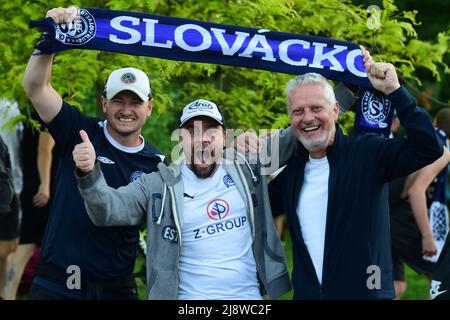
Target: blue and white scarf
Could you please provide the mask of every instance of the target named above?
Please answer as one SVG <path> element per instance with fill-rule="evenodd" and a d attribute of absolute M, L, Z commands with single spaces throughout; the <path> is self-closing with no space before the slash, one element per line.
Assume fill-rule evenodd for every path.
<path fill-rule="evenodd" d="M 359 45 L 333 39 L 258 29 L 141 13 L 88 8 L 80 9 L 79 23 L 70 26 L 54 25 L 50 18 L 32 22 L 31 27 L 38 27 L 45 32 L 45 38 L 39 43 L 38 48 L 42 53 L 54 53 L 70 49 L 90 49 L 161 58 L 165 59 L 218 64 L 260 69 L 291 74 L 302 74 L 308 72 L 317 72 L 330 79 L 354 85 L 372 88 L 365 71 Z"/>
<path fill-rule="evenodd" d="M 82 8 L 77 23 L 72 25 L 55 25 L 50 17 L 40 21 L 33 21 L 29 26 L 38 28 L 45 33 L 36 48 L 46 54 L 72 49 L 86 49 L 107 51 L 173 60 L 219 64 L 259 69 L 290 74 L 303 74 L 309 72 L 316 72 L 329 79 L 364 88 L 357 106 L 357 121 L 355 125 L 357 133 L 372 132 L 389 135 L 393 109 L 385 96 L 374 90 L 366 75 L 360 48 L 357 44 L 327 38 L 213 23 L 150 14 L 89 8 Z"/>

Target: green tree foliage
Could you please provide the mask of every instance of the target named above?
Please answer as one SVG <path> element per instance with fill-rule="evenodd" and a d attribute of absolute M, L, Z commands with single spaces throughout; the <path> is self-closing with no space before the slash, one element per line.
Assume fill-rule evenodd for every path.
<path fill-rule="evenodd" d="M 150 75 L 154 93 L 155 105 L 152 117 L 144 131 L 144 136 L 161 148 L 166 154 L 170 154 L 170 147 L 175 143 L 170 141 L 170 134 L 175 127 L 180 110 L 186 103 L 199 98 L 211 99 L 223 107 L 229 126 L 239 128 L 275 128 L 287 125 L 289 120 L 286 114 L 284 88 L 286 81 L 293 76 L 265 71 L 207 64 L 181 62 L 152 58 L 83 50 L 70 50 L 56 56 L 53 73 L 52 84 L 68 102 L 75 104 L 88 114 L 96 114 L 97 99 L 109 72 L 118 67 L 131 66 L 143 69 Z M 366 7 L 354 5 L 351 0 L 206 0 L 184 0 L 180 1 L 166 0 L 83 0 L 75 3 L 81 7 L 96 7 L 159 14 L 219 23 L 230 24 L 295 33 L 317 35 L 354 42 L 363 45 L 371 51 L 376 60 L 394 62 L 402 77 L 419 83 L 416 73 L 417 68 L 429 70 L 437 81 L 449 70 L 443 62 L 443 57 L 449 50 L 450 31 L 444 29 L 434 41 L 419 40 L 414 28 L 418 24 L 415 11 L 399 11 L 393 0 L 384 0 L 380 11 L 368 11 Z M 50 1 L 46 0 L 24 1 L 13 0 L 0 3 L 2 23 L 0 34 L 0 51 L 2 55 L 0 62 L 0 89 L 4 97 L 17 100 L 24 109 L 28 103 L 21 87 L 22 75 L 29 56 L 38 37 L 38 32 L 28 29 L 29 20 L 43 18 L 47 10 L 53 7 L 70 5 L 67 1 L 58 0 Z M 342 121 L 347 128 L 353 116 L 347 114 Z"/>

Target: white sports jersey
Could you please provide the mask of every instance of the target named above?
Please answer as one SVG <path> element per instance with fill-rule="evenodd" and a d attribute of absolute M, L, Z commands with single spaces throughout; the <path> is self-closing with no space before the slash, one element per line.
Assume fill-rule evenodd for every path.
<path fill-rule="evenodd" d="M 181 215 L 182 223 L 182 245 L 179 266 L 179 275 L 180 279 L 178 299 L 261 299 L 257 277 L 256 265 L 252 249 L 252 234 L 245 204 L 233 182 L 224 169 L 220 166 L 211 178 L 199 179 L 185 164 L 180 167 L 185 190 L 183 211 Z"/>

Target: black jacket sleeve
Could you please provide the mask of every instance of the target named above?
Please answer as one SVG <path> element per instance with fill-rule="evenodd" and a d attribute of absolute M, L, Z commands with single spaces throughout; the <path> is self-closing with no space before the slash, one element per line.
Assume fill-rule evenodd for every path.
<path fill-rule="evenodd" d="M 414 98 L 409 94 L 407 90 L 402 87 L 397 90 L 388 96 L 392 104 L 397 111 L 400 122 L 406 131 L 407 138 L 402 138 L 386 139 L 372 134 L 368 138 L 367 144 L 375 154 L 374 156 L 377 173 L 382 182 L 388 182 L 395 178 L 407 175 L 435 161 L 441 156 L 443 152 L 442 148 L 439 144 L 429 116 L 426 110 L 417 106 Z"/>

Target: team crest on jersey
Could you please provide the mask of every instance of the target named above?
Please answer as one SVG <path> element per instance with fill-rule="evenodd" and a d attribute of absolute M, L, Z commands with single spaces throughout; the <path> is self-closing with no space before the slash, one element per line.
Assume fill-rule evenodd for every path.
<path fill-rule="evenodd" d="M 226 187 L 229 188 L 235 185 L 234 182 L 229 175 L 225 175 L 223 178 L 223 181 Z"/>
<path fill-rule="evenodd" d="M 74 46 L 83 45 L 87 43 L 93 38 L 95 37 L 96 31 L 96 24 L 94 18 L 86 9 L 82 9 L 78 12 L 80 13 L 78 22 L 69 24 L 63 24 L 55 26 L 55 35 L 57 40 L 65 44 Z"/>
<path fill-rule="evenodd" d="M 227 202 L 225 200 L 221 199 L 214 199 L 207 205 L 207 209 L 206 210 L 209 217 L 211 219 L 215 221 L 223 220 L 228 214 L 229 212 L 229 206 Z"/>
<path fill-rule="evenodd" d="M 376 125 L 381 128 L 385 128 L 388 124 L 384 121 L 388 117 L 391 106 L 391 101 L 382 95 L 375 92 L 370 91 L 366 91 L 361 101 L 361 106 L 363 115 L 365 120 L 371 125 Z"/>
<path fill-rule="evenodd" d="M 140 171 L 135 171 L 131 174 L 130 178 L 130 182 L 132 182 L 136 180 L 144 174 L 144 172 Z"/>

